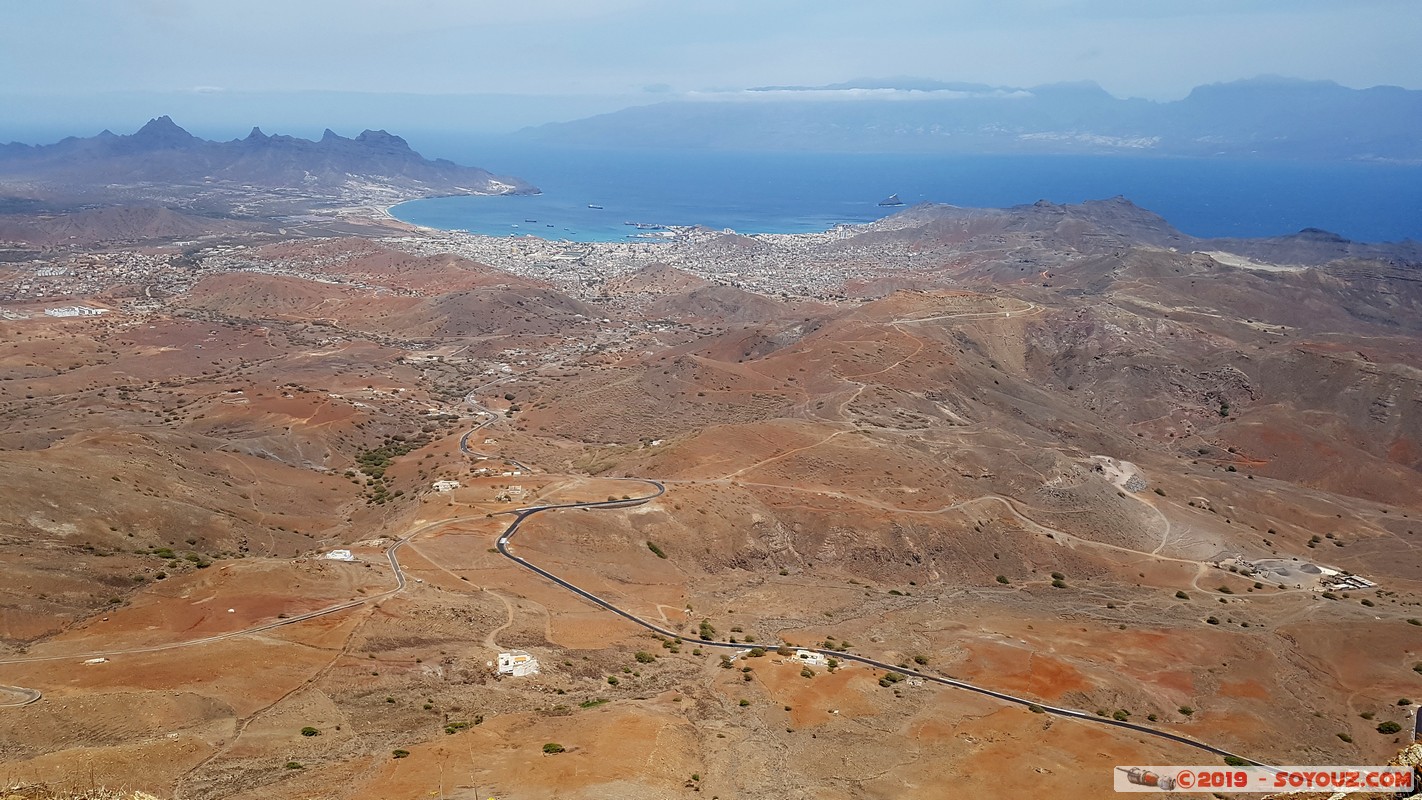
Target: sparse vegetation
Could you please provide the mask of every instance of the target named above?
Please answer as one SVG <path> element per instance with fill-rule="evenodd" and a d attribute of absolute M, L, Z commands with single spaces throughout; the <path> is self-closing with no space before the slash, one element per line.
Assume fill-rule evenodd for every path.
<path fill-rule="evenodd" d="M 320 730 L 311 726 L 305 726 L 300 731 L 301 736 L 312 737 L 320 735 Z"/>
<path fill-rule="evenodd" d="M 904 680 L 905 676 L 895 672 L 889 672 L 880 678 L 878 682 L 881 687 L 890 687 Z"/>
<path fill-rule="evenodd" d="M 566 752 L 566 748 L 561 744 L 554 742 L 544 743 L 542 747 L 542 752 L 549 755 L 558 754 Z"/>
<path fill-rule="evenodd" d="M 659 558 L 664 559 L 668 558 L 666 554 L 659 545 L 649 540 L 645 544 L 651 552 Z"/>

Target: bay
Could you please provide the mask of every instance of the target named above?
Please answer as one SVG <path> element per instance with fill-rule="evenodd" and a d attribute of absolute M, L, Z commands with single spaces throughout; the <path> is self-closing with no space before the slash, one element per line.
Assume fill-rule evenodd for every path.
<path fill-rule="evenodd" d="M 872 221 L 901 209 L 878 204 L 893 194 L 909 205 L 927 201 L 974 207 L 1005 207 L 1042 200 L 1069 204 L 1120 195 L 1160 215 L 1184 233 L 1201 237 L 1261 237 L 1318 227 L 1361 242 L 1422 238 L 1422 165 L 1096 156 L 961 156 L 890 154 L 762 153 L 650 150 L 554 150 L 504 142 L 469 142 L 447 139 L 437 142 L 438 155 L 524 179 L 540 187 L 542 195 L 432 198 L 402 203 L 391 210 L 397 219 L 423 226 L 495 236 L 527 235 L 576 241 L 618 241 L 653 232 L 630 225 L 698 225 L 747 233 L 801 233 L 827 230 L 837 224 Z"/>

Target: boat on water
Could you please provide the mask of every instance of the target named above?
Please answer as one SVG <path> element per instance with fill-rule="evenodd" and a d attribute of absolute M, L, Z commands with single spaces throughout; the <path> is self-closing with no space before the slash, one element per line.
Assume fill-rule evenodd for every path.
<path fill-rule="evenodd" d="M 603 210 L 603 206 L 599 205 L 591 204 L 587 204 L 589 209 L 599 210 Z"/>
<path fill-rule="evenodd" d="M 891 195 L 878 203 L 878 206 L 885 207 L 901 206 L 905 204 L 896 193 Z"/>

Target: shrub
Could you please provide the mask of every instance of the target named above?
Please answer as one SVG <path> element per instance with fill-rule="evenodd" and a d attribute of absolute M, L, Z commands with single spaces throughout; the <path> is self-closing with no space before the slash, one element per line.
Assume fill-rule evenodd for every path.
<path fill-rule="evenodd" d="M 813 678 L 815 675 L 814 671 L 807 667 L 803 667 L 800 673 L 801 677 L 807 678 Z"/>
<path fill-rule="evenodd" d="M 1167 495 L 1162 489 L 1157 487 L 1153 489 L 1154 493 L 1163 497 Z"/>
<path fill-rule="evenodd" d="M 408 750 L 400 749 L 396 749 L 392 751 L 392 758 L 400 759 L 408 757 L 410 754 Z"/>
<path fill-rule="evenodd" d="M 565 752 L 566 748 L 558 743 L 550 742 L 543 745 L 542 750 L 544 754 L 557 754 Z"/>
<path fill-rule="evenodd" d="M 1336 734 L 1339 739 L 1346 743 L 1353 743 L 1353 738 L 1347 733 L 1341 733 Z"/>
<path fill-rule="evenodd" d="M 751 649 L 747 655 L 752 658 L 758 658 L 766 656 L 766 650 L 760 647 L 756 647 Z"/>
<path fill-rule="evenodd" d="M 1189 600 L 1189 595 L 1182 590 L 1178 590 L 1175 594 L 1176 599 Z"/>
<path fill-rule="evenodd" d="M 284 765 L 285 769 L 291 770 L 304 769 L 303 765 L 298 762 L 294 761 L 289 761 Z"/>
<path fill-rule="evenodd" d="M 1006 585 L 1009 584 L 1009 579 L 1002 575 L 996 576 L 996 581 L 1000 584 Z"/>
<path fill-rule="evenodd" d="M 1118 721 L 1126 721 L 1130 715 L 1128 711 L 1121 709 L 1114 712 L 1111 717 Z"/>
<path fill-rule="evenodd" d="M 320 735 L 319 729 L 311 726 L 306 726 L 301 729 L 300 732 L 302 736 L 311 737 Z"/>
<path fill-rule="evenodd" d="M 746 707 L 750 705 L 750 701 L 747 699 L 742 699 L 738 702 L 740 707 Z"/>
<path fill-rule="evenodd" d="M 1038 714 L 1045 714 L 1045 709 L 1039 705 L 1035 704 L 1029 704 L 1028 708 L 1030 712 Z"/>
<path fill-rule="evenodd" d="M 920 654 L 913 657 L 913 661 L 918 665 L 927 665 L 929 660 L 926 656 Z"/>
<path fill-rule="evenodd" d="M 1055 580 L 1064 580 L 1065 576 L 1062 572 L 1051 572 L 1051 577 Z"/>
<path fill-rule="evenodd" d="M 654 662 L 656 660 L 656 656 L 651 653 L 644 651 L 637 651 L 634 657 L 636 661 L 640 663 L 646 664 Z"/>
<path fill-rule="evenodd" d="M 614 676 L 608 676 L 607 679 L 608 684 L 612 686 L 617 686 L 620 682 L 618 678 Z"/>
<path fill-rule="evenodd" d="M 607 703 L 611 701 L 604 698 L 596 698 L 598 699 L 593 699 L 580 703 L 580 707 L 585 709 L 594 708 Z"/>
<path fill-rule="evenodd" d="M 1236 767 L 1250 766 L 1252 762 L 1236 756 L 1224 756 L 1224 763 L 1229 766 Z"/>
<path fill-rule="evenodd" d="M 646 544 L 650 551 L 659 558 L 665 559 L 668 557 L 663 550 L 655 543 L 649 540 Z"/>
<path fill-rule="evenodd" d="M 1064 580 L 1060 579 L 1054 579 L 1051 584 L 1053 588 L 1067 588 L 1067 585 Z"/>
<path fill-rule="evenodd" d="M 1386 721 L 1378 725 L 1376 729 L 1380 734 L 1393 734 L 1397 733 L 1401 730 L 1401 726 L 1397 722 L 1391 721 Z"/>
<path fill-rule="evenodd" d="M 1193 715 L 1195 712 L 1193 708 L 1189 706 L 1182 706 L 1178 708 L 1178 712 L 1183 715 L 1188 717 Z"/>

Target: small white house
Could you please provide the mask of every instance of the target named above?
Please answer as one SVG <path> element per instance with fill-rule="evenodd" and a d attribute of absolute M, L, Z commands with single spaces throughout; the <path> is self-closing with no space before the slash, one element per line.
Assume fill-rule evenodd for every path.
<path fill-rule="evenodd" d="M 519 677 L 524 677 L 538 674 L 539 668 L 537 660 L 530 654 L 524 651 L 515 650 L 510 652 L 500 653 L 498 657 L 498 673 Z"/>
<path fill-rule="evenodd" d="M 323 559 L 350 562 L 354 562 L 355 559 L 351 551 L 347 549 L 335 549 L 323 555 Z"/>
<path fill-rule="evenodd" d="M 806 650 L 797 650 L 795 654 L 795 659 L 804 664 L 810 666 L 824 667 L 828 666 L 828 659 L 822 654 L 817 652 Z"/>
<path fill-rule="evenodd" d="M 441 480 L 433 483 L 432 488 L 437 492 L 443 493 L 452 491 L 456 489 L 460 488 L 461 484 L 457 481 L 453 480 Z"/>

